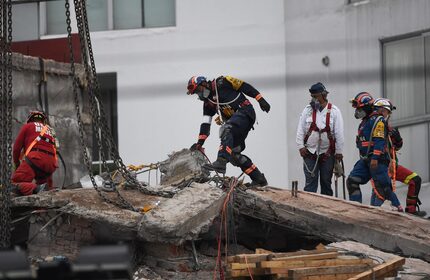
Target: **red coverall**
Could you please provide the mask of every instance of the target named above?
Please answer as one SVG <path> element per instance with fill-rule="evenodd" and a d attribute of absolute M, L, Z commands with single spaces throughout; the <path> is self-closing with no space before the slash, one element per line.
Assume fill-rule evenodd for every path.
<path fill-rule="evenodd" d="M 51 129 L 48 125 L 45 133 L 42 137 L 41 134 L 44 124 L 40 122 L 31 122 L 24 125 L 21 129 L 15 141 L 13 148 L 13 159 L 16 169 L 12 176 L 12 183 L 16 185 L 22 195 L 31 195 L 36 187 L 40 184 L 47 183 L 49 190 L 53 189 L 52 175 L 58 166 L 57 161 L 55 145 L 55 140 Z M 27 154 L 25 154 L 32 144 L 34 140 L 36 142 Z M 27 162 L 30 161 L 32 165 Z"/>
<path fill-rule="evenodd" d="M 408 169 L 401 165 L 397 164 L 395 172 L 395 180 L 408 185 L 408 190 L 407 195 L 405 212 L 413 214 L 417 213 L 417 207 L 420 203 L 418 197 L 420 191 L 421 185 L 421 177 L 416 173 Z M 392 146 L 397 151 L 401 149 L 403 144 L 403 141 L 399 131 L 389 126 L 389 133 Z M 395 153 L 393 157 L 396 157 Z"/>

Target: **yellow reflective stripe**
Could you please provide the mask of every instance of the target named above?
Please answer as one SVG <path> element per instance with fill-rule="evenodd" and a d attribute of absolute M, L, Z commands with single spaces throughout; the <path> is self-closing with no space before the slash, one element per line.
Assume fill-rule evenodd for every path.
<path fill-rule="evenodd" d="M 383 122 L 381 121 L 379 121 L 376 126 L 373 132 L 373 133 L 372 137 L 380 138 L 384 138 L 385 126 Z"/>
<path fill-rule="evenodd" d="M 243 83 L 243 81 L 239 79 L 235 78 L 231 76 L 227 76 L 225 77 L 227 81 L 229 81 L 234 89 L 237 90 L 240 88 Z"/>
<path fill-rule="evenodd" d="M 406 177 L 406 179 L 404 181 L 405 184 L 408 184 L 410 180 L 417 176 L 418 174 L 414 172 L 413 173 Z"/>

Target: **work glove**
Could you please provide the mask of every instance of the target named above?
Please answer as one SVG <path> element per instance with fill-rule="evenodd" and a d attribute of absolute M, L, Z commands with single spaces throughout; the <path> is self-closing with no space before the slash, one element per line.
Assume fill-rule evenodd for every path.
<path fill-rule="evenodd" d="M 204 149 L 201 144 L 197 143 L 195 143 L 190 147 L 190 151 L 194 151 L 198 150 L 202 152 L 203 153 L 205 152 Z"/>
<path fill-rule="evenodd" d="M 402 147 L 403 143 L 403 141 L 399 131 L 398 128 L 394 128 L 390 131 L 390 135 L 394 146 L 396 150 L 398 150 Z"/>
<path fill-rule="evenodd" d="M 304 158 L 309 154 L 309 152 L 306 147 L 304 147 L 299 150 L 300 155 Z"/>
<path fill-rule="evenodd" d="M 271 107 L 269 103 L 263 98 L 261 98 L 258 100 L 261 110 L 265 112 L 269 112 Z"/>

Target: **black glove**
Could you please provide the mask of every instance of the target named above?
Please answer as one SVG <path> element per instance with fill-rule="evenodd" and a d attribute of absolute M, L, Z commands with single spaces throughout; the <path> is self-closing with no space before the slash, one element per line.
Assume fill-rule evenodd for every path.
<path fill-rule="evenodd" d="M 398 128 L 394 128 L 390 131 L 390 135 L 394 146 L 397 150 L 401 148 L 403 144 L 403 141 L 399 131 Z"/>
<path fill-rule="evenodd" d="M 194 151 L 198 150 L 202 151 L 203 149 L 202 145 L 198 143 L 194 143 L 190 148 L 190 151 Z"/>
<path fill-rule="evenodd" d="M 269 103 L 263 98 L 260 98 L 258 101 L 261 109 L 263 110 L 261 111 L 268 112 L 269 112 L 271 107 Z"/>

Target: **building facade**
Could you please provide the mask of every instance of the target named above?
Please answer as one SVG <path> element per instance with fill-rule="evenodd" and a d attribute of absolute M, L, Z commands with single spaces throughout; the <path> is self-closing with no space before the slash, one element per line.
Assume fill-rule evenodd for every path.
<path fill-rule="evenodd" d="M 295 137 L 299 115 L 310 99 L 308 88 L 315 82 L 322 81 L 329 91 L 329 100 L 341 109 L 345 124 L 345 169 L 348 174 L 358 157 L 355 145 L 356 129 L 358 125 L 349 102 L 358 92 L 368 91 L 376 97 L 385 96 L 392 99 L 397 108 L 393 115 L 393 124 L 399 126 L 405 142 L 400 158 L 401 162 L 421 175 L 424 181 L 429 182 L 429 157 L 430 83 L 430 36 L 430 2 L 426 0 L 283 0 L 260 1 L 255 0 L 219 1 L 195 0 L 131 1 L 126 8 L 118 4 L 119 0 L 88 0 L 88 9 L 93 47 L 98 72 L 115 80 L 117 129 L 119 150 L 126 165 L 162 161 L 170 152 L 191 146 L 197 139 L 202 113 L 202 103 L 185 94 L 187 81 L 192 75 L 204 75 L 211 79 L 219 75 L 231 75 L 249 82 L 262 92 L 273 107 L 269 114 L 262 113 L 256 102 L 257 122 L 247 141 L 246 152 L 265 174 L 272 186 L 287 187 L 292 180 L 304 181 L 302 161 L 296 148 Z M 65 6 L 61 0 L 37 3 L 14 5 L 14 37 L 18 40 L 42 39 L 60 36 L 64 13 L 58 12 Z M 209 158 L 215 159 L 219 142 L 217 125 L 213 123 L 210 137 L 205 146 Z M 239 169 L 229 167 L 227 173 L 238 176 Z M 23 24 L 22 18 L 35 23 Z M 26 17 L 16 16 L 25 13 Z"/>

